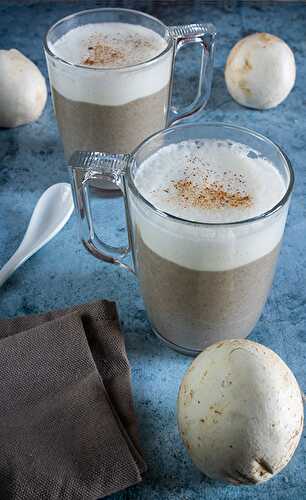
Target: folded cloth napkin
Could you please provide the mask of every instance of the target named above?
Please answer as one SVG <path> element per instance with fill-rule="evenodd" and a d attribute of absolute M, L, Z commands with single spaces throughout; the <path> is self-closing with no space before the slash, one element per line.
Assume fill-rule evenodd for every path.
<path fill-rule="evenodd" d="M 95 303 L 77 306 L 71 309 L 0 321 L 0 499 L 31 500 L 67 499 L 72 500 L 88 500 L 100 498 L 139 482 L 146 467 L 139 450 L 130 381 L 130 370 L 123 339 L 119 329 L 115 305 L 105 300 Z"/>

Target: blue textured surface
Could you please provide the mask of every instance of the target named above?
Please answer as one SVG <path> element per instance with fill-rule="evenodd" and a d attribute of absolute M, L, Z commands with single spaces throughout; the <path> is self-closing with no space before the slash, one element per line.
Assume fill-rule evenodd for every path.
<path fill-rule="evenodd" d="M 306 167 L 304 150 L 306 146 L 306 63 L 306 4 L 274 5 L 264 2 L 256 6 L 238 5 L 233 12 L 226 12 L 223 8 L 196 2 L 122 2 L 76 2 L 70 3 L 44 2 L 39 5 L 17 6 L 18 2 L 0 3 L 1 48 L 18 48 L 38 64 L 45 75 L 46 71 L 41 42 L 43 34 L 53 21 L 69 13 L 97 5 L 122 5 L 149 12 L 169 24 L 183 23 L 202 20 L 214 22 L 219 32 L 217 47 L 213 92 L 208 107 L 197 120 L 204 121 L 228 121 L 251 127 L 265 134 L 284 147 L 295 168 L 296 184 L 283 247 L 273 290 L 262 317 L 250 338 L 263 343 L 276 351 L 292 369 L 303 389 L 306 390 L 306 237 L 305 199 L 306 189 Z M 306 437 L 304 433 L 297 451 L 289 466 L 272 481 L 257 487 L 234 487 L 208 480 L 193 467 L 180 441 L 176 425 L 175 408 L 178 385 L 190 359 L 169 350 L 156 339 L 151 331 L 135 279 L 131 274 L 98 261 L 85 252 L 78 240 L 76 222 L 74 216 L 61 233 L 19 270 L 0 291 L 0 317 L 40 312 L 100 298 L 112 299 L 118 303 L 130 361 L 132 366 L 135 400 L 140 426 L 142 445 L 149 468 L 145 481 L 139 485 L 112 497 L 118 499 L 167 499 L 171 500 L 212 499 L 306 499 Z M 35 203 L 42 192 L 50 185 L 68 178 L 49 96 L 47 108 L 37 123 L 12 130 L 0 130 L 0 265 L 4 264 L 20 242 Z M 232 101 L 226 91 L 223 76 L 223 68 L 228 51 L 238 39 L 252 31 L 266 31 L 283 37 L 294 50 L 297 64 L 297 81 L 294 90 L 286 101 L 276 109 L 264 112 L 247 110 Z M 179 103 L 191 98 L 194 66 L 193 57 L 179 63 L 178 73 L 190 82 L 177 85 Z M 113 224 L 114 242 L 125 237 L 123 219 L 113 210 L 108 225 Z"/>

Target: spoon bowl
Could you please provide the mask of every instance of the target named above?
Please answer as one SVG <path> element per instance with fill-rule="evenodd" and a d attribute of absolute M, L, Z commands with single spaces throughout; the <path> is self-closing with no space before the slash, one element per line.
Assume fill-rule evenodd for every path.
<path fill-rule="evenodd" d="M 51 186 L 42 194 L 35 207 L 33 212 L 27 229 L 23 239 L 18 249 L 0 271 L 0 286 L 10 277 L 13 272 L 29 258 L 47 243 L 62 229 L 69 219 L 74 209 L 72 194 L 70 184 L 66 183 L 59 183 Z"/>

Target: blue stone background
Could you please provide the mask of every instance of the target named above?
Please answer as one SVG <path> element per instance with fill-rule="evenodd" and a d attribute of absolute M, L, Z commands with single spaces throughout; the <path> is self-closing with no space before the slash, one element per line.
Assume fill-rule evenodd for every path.
<path fill-rule="evenodd" d="M 306 221 L 305 217 L 306 171 L 306 91 L 306 5 L 301 2 L 280 3 L 260 2 L 236 2 L 236 6 L 226 9 L 222 2 L 144 1 L 30 2 L 0 1 L 0 48 L 18 48 L 34 61 L 46 76 L 46 68 L 42 47 L 42 35 L 55 20 L 81 9 L 99 6 L 122 6 L 136 8 L 154 15 L 168 24 L 207 21 L 215 23 L 218 33 L 213 90 L 208 106 L 196 120 L 201 121 L 225 121 L 247 126 L 267 135 L 285 149 L 293 164 L 296 174 L 296 183 L 282 251 L 272 293 L 261 318 L 250 338 L 263 343 L 277 352 L 292 369 L 302 387 L 306 392 Z M 190 500 L 195 499 L 258 499 L 265 500 L 306 499 L 306 434 L 302 436 L 298 449 L 288 467 L 274 479 L 263 485 L 235 487 L 209 480 L 193 467 L 180 441 L 176 424 L 176 397 L 180 381 L 191 359 L 171 351 L 155 338 L 150 328 L 135 278 L 125 271 L 100 262 L 85 252 L 78 240 L 76 220 L 73 216 L 63 231 L 21 268 L 0 290 L 0 317 L 30 314 L 106 297 L 117 302 L 132 370 L 134 392 L 142 443 L 149 470 L 143 483 L 113 496 L 115 500 L 142 499 Z M 47 107 L 37 123 L 10 130 L 0 129 L 0 266 L 5 263 L 20 242 L 34 206 L 41 193 L 53 183 L 66 181 L 68 177 L 49 95 Z M 242 108 L 231 99 L 225 88 L 223 70 L 227 54 L 236 41 L 253 31 L 266 31 L 284 38 L 294 51 L 297 65 L 297 80 L 294 90 L 285 102 L 275 109 L 263 112 Z M 182 104 L 191 99 L 195 80 L 196 56 L 181 53 L 177 69 L 176 102 Z M 125 240 L 124 220 L 116 204 L 121 202 L 117 200 L 100 209 L 99 216 L 107 221 L 105 231 L 112 234 L 113 242 Z"/>

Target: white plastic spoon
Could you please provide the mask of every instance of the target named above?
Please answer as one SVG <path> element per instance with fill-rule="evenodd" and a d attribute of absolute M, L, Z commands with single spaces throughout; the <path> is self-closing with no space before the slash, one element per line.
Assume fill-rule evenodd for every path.
<path fill-rule="evenodd" d="M 40 249 L 54 237 L 64 226 L 69 219 L 74 209 L 72 194 L 70 184 L 66 183 L 58 183 L 48 188 L 42 195 L 38 201 L 33 212 L 29 225 L 22 241 L 18 249 L 0 271 L 0 286 L 10 277 L 12 273 L 30 257 Z"/>

